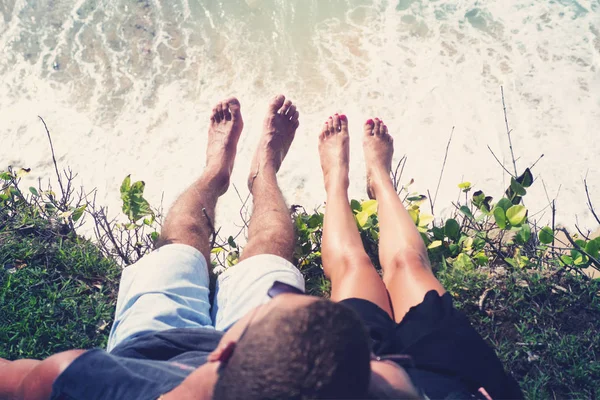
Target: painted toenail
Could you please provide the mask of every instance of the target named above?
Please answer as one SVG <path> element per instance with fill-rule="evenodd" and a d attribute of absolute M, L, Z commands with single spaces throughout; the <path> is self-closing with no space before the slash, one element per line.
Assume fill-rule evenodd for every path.
<path fill-rule="evenodd" d="M 345 122 L 347 118 L 343 113 L 341 116 L 340 114 L 340 119 L 344 120 Z"/>
<path fill-rule="evenodd" d="M 373 120 L 372 119 L 368 119 L 366 122 L 366 124 L 370 124 L 369 125 L 373 124 Z"/>

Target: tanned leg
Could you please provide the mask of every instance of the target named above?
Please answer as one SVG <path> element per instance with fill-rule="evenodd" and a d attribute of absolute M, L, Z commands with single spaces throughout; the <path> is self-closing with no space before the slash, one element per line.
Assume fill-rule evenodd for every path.
<path fill-rule="evenodd" d="M 289 210 L 277 183 L 276 175 L 287 152 L 294 138 L 295 132 L 299 125 L 299 112 L 290 100 L 286 101 L 284 95 L 278 95 L 270 102 L 264 123 L 262 136 L 254 157 L 248 182 L 249 189 L 253 197 L 253 210 L 249 226 L 248 241 L 242 253 L 240 260 L 262 254 L 273 254 L 291 261 L 295 245 L 294 230 Z"/>
<path fill-rule="evenodd" d="M 410 308 L 421 303 L 426 293 L 431 290 L 435 290 L 441 295 L 446 291 L 435 277 L 432 272 L 425 245 L 412 219 L 403 205 L 393 186 L 390 176 L 391 165 L 393 153 L 393 141 L 388 132 L 387 126 L 378 119 L 370 120 L 365 124 L 363 144 L 367 169 L 367 190 L 370 198 L 378 200 L 378 217 L 380 229 L 379 252 L 379 257 L 383 270 L 383 279 L 391 299 L 396 321 L 400 322 Z"/>
<path fill-rule="evenodd" d="M 240 102 L 235 98 L 230 98 L 217 104 L 212 111 L 208 136 L 206 165 L 200 178 L 177 199 L 168 214 L 160 236 L 159 247 L 166 244 L 177 243 L 187 244 L 196 248 L 203 254 L 207 262 L 210 262 L 210 239 L 215 219 L 215 208 L 217 200 L 227 190 L 236 155 L 237 145 L 243 126 L 243 122 L 240 110 Z"/>
<path fill-rule="evenodd" d="M 349 145 L 348 122 L 346 116 L 336 114 L 327 121 L 319 136 L 319 150 L 327 197 L 322 242 L 322 261 L 325 274 L 331 281 L 331 300 L 338 301 L 349 298 L 360 298 L 368 300 L 376 304 L 392 316 L 392 312 L 387 292 L 383 282 L 373 266 L 363 247 L 354 216 L 348 200 L 349 172 Z"/>

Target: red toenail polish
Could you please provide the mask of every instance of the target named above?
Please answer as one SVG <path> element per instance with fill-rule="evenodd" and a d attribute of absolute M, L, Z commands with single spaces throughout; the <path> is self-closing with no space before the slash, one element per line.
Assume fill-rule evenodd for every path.
<path fill-rule="evenodd" d="M 373 120 L 371 119 L 369 119 L 365 122 L 368 124 L 373 124 Z"/>
<path fill-rule="evenodd" d="M 341 116 L 340 114 L 340 119 L 341 119 L 345 121 L 347 118 L 343 113 Z"/>

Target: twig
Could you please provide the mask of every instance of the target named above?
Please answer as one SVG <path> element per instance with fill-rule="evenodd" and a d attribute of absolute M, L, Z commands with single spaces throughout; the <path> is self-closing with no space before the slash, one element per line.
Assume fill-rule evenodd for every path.
<path fill-rule="evenodd" d="M 591 200 L 588 188 L 587 181 L 587 174 L 586 172 L 586 176 L 583 181 L 584 181 L 584 186 L 586 194 L 588 204 L 588 208 L 589 208 L 592 214 L 598 223 L 600 224 L 600 218 L 596 213 L 592 203 Z"/>
<path fill-rule="evenodd" d="M 398 162 L 393 173 L 392 174 L 392 179 L 394 187 L 394 190 L 399 194 L 398 190 L 398 186 L 400 182 L 404 169 L 407 159 L 406 155 L 403 155 Z M 402 169 L 400 170 L 400 174 L 398 174 L 398 169 L 399 169 L 402 164 Z"/>
<path fill-rule="evenodd" d="M 480 311 L 484 312 L 484 305 L 485 301 L 489 294 L 493 289 L 491 288 L 489 288 L 485 290 L 479 299 L 479 301 L 478 303 Z"/>
<path fill-rule="evenodd" d="M 430 204 L 431 210 L 431 214 L 434 215 L 434 204 L 433 204 L 431 195 L 429 189 L 427 189 L 428 197 Z M 434 225 L 435 227 L 435 223 L 434 221 Z"/>
<path fill-rule="evenodd" d="M 511 132 L 512 132 L 509 128 L 507 117 L 505 101 L 504 99 L 503 86 L 501 86 L 501 93 L 503 109 L 506 128 L 512 160 L 515 173 L 514 177 L 518 176 L 515 157 L 514 156 L 513 145 L 512 147 Z"/>
<path fill-rule="evenodd" d="M 42 122 L 44 126 L 50 145 L 53 162 L 59 185 L 61 189 L 61 192 L 63 196 L 63 200 L 65 197 L 65 191 L 62 182 L 61 176 L 58 169 L 55 154 L 51 137 L 51 135 L 44 120 L 41 116 L 38 116 L 39 118 Z"/>
<path fill-rule="evenodd" d="M 211 249 L 212 249 L 215 243 L 217 235 L 218 232 L 216 232 L 213 224 L 212 221 L 205 208 L 203 206 L 202 211 L 208 222 L 209 226 L 211 230 L 212 239 L 211 240 Z"/>
<path fill-rule="evenodd" d="M 591 255 L 574 241 L 573 240 L 568 232 L 565 228 L 558 228 L 559 231 L 562 231 L 565 235 L 567 239 L 571 244 L 574 247 L 579 251 L 587 256 L 593 264 L 594 264 L 598 267 L 597 268 L 595 268 L 600 270 L 600 262 L 596 258 Z"/>
<path fill-rule="evenodd" d="M 516 175 L 514 175 L 509 171 L 508 170 L 503 164 L 497 157 L 493 151 L 488 144 L 487 146 L 489 150 L 492 154 L 500 166 L 512 177 L 516 177 Z"/>
<path fill-rule="evenodd" d="M 544 157 L 544 154 L 541 154 L 537 160 L 529 167 L 530 170 L 534 168 L 537 163 Z"/>
<path fill-rule="evenodd" d="M 446 163 L 449 150 L 449 146 L 450 146 L 453 134 L 455 128 L 453 125 L 448 142 L 446 147 L 445 154 L 437 185 L 433 202 L 432 204 L 435 205 L 437 198 L 438 193 Z"/>

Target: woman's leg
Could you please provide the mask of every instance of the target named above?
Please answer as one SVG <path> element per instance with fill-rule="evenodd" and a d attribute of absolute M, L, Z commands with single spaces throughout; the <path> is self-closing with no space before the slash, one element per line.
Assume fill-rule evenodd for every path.
<path fill-rule="evenodd" d="M 322 243 L 322 261 L 325 274 L 331 281 L 331 300 L 338 301 L 349 298 L 360 298 L 368 300 L 376 304 L 392 316 L 392 312 L 387 291 L 380 277 L 374 268 L 364 249 L 348 199 L 349 145 L 348 124 L 346 116 L 336 114 L 326 122 L 319 137 L 319 150 L 327 197 Z"/>
<path fill-rule="evenodd" d="M 379 253 L 380 262 L 383 269 L 383 279 L 391 299 L 396 321 L 400 322 L 410 308 L 421 303 L 428 291 L 435 290 L 441 295 L 446 291 L 433 274 L 424 243 L 412 219 L 403 205 L 393 186 L 390 176 L 391 164 L 393 153 L 393 141 L 388 132 L 387 126 L 378 119 L 370 120 L 365 124 L 363 144 L 367 169 L 367 190 L 370 198 L 378 200 L 378 213 L 380 230 Z"/>

